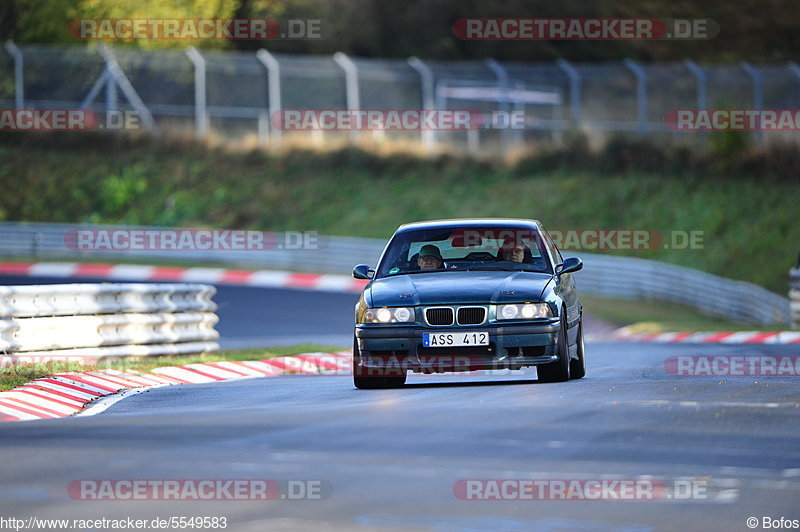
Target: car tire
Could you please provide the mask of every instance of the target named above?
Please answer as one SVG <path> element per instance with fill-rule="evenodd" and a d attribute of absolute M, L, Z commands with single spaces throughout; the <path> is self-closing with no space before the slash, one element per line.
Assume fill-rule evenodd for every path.
<path fill-rule="evenodd" d="M 570 379 L 579 379 L 584 377 L 586 372 L 585 359 L 585 353 L 584 338 L 582 324 L 582 317 L 578 326 L 577 346 L 578 360 L 572 359 L 570 361 Z"/>
<path fill-rule="evenodd" d="M 396 388 L 404 385 L 407 377 L 407 373 L 400 376 L 363 375 L 363 370 L 360 364 L 361 358 L 357 340 L 358 339 L 354 338 L 353 353 L 353 370 L 352 368 L 354 386 L 359 389 L 377 389 Z"/>
<path fill-rule="evenodd" d="M 562 314 L 558 336 L 557 344 L 558 360 L 544 365 L 537 366 L 538 381 L 546 383 L 568 381 L 570 378 L 570 366 L 569 349 L 567 343 L 567 336 L 565 312 L 562 309 Z"/>

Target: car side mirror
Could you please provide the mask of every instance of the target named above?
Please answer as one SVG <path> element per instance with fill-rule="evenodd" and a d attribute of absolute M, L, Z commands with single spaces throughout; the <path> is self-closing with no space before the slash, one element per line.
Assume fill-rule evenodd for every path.
<path fill-rule="evenodd" d="M 363 279 L 368 280 L 372 279 L 375 273 L 375 270 L 371 269 L 368 265 L 362 264 L 356 266 L 353 270 L 352 274 L 355 279 Z"/>
<path fill-rule="evenodd" d="M 579 271 L 583 268 L 583 263 L 580 258 L 575 257 L 564 259 L 564 262 L 556 266 L 555 271 L 556 275 L 561 275 L 567 273 Z"/>

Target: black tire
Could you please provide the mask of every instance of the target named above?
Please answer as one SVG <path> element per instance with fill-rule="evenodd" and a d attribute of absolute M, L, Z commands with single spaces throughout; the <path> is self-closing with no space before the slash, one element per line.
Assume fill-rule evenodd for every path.
<path fill-rule="evenodd" d="M 570 360 L 570 379 L 579 379 L 584 377 L 586 372 L 585 359 L 585 352 L 584 339 L 582 325 L 582 317 L 578 325 L 577 348 L 578 360 L 574 359 Z"/>
<path fill-rule="evenodd" d="M 365 375 L 363 370 L 360 365 L 360 352 L 356 338 L 354 338 L 353 355 L 353 378 L 354 386 L 359 389 L 380 389 L 401 387 L 405 384 L 407 376 L 407 372 L 400 376 Z"/>
<path fill-rule="evenodd" d="M 545 365 L 537 366 L 538 381 L 543 383 L 564 382 L 570 380 L 570 366 L 569 351 L 567 343 L 567 336 L 565 312 L 562 309 L 562 317 L 560 323 L 560 328 L 557 341 L 558 360 Z"/>

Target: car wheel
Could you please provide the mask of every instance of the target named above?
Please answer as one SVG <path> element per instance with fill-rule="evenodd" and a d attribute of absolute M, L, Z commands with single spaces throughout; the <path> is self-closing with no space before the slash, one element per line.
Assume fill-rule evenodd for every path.
<path fill-rule="evenodd" d="M 565 314 L 562 309 L 562 314 L 557 342 L 558 360 L 545 365 L 537 366 L 538 381 L 543 382 L 562 382 L 570 380 L 570 366 L 569 351 L 567 341 L 566 321 Z"/>
<path fill-rule="evenodd" d="M 578 325 L 577 348 L 578 360 L 570 359 L 570 379 L 579 379 L 584 377 L 586 369 L 585 362 L 585 353 L 584 338 L 582 326 L 582 318 Z"/>
<path fill-rule="evenodd" d="M 399 376 L 364 375 L 364 370 L 360 364 L 361 358 L 360 352 L 356 338 L 354 338 L 353 353 L 353 378 L 354 386 L 359 389 L 379 389 L 400 387 L 404 385 L 407 377 L 407 373 Z"/>

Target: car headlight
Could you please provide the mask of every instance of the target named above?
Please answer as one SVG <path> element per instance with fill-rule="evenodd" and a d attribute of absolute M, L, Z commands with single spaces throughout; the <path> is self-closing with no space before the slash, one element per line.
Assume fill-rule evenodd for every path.
<path fill-rule="evenodd" d="M 529 319 L 549 318 L 553 317 L 552 312 L 549 305 L 545 303 L 527 303 L 523 304 L 510 304 L 498 305 L 496 311 L 496 317 L 498 320 Z"/>
<path fill-rule="evenodd" d="M 383 324 L 390 323 L 407 323 L 415 321 L 415 314 L 413 308 L 405 307 L 395 307 L 393 308 L 384 308 L 366 309 L 362 316 L 361 323 L 379 323 Z"/>

